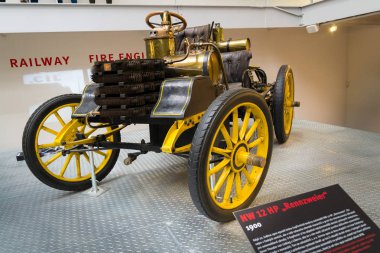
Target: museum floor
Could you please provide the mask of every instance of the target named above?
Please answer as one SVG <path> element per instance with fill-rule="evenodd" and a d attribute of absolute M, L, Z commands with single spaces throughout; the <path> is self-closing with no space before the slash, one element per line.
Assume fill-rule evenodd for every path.
<path fill-rule="evenodd" d="M 122 161 L 128 151 L 123 150 L 115 168 L 101 184 L 111 189 L 97 198 L 79 193 L 64 192 L 52 189 L 39 182 L 29 171 L 24 162 L 15 162 L 16 151 L 0 153 L 0 248 L 0 252 L 240 252 L 252 252 L 250 244 L 236 221 L 224 224 L 213 222 L 198 214 L 191 200 L 187 185 L 186 160 L 179 157 L 163 154 L 150 153 L 139 157 L 131 166 L 125 166 Z M 295 121 L 292 134 L 288 142 L 282 146 L 275 143 L 269 173 L 261 191 L 253 205 L 261 204 L 335 184 L 340 184 L 377 225 L 380 226 L 380 134 L 372 133 L 306 121 Z M 127 140 L 136 141 L 147 138 L 148 132 L 145 128 L 123 135 Z"/>

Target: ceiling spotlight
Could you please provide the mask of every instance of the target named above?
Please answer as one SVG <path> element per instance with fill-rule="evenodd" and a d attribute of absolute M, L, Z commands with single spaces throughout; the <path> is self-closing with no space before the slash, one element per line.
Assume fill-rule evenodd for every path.
<path fill-rule="evenodd" d="M 306 29 L 308 33 L 315 33 L 319 31 L 319 25 L 317 24 L 312 24 L 314 25 L 310 25 L 306 26 Z"/>
<path fill-rule="evenodd" d="M 330 32 L 332 33 L 336 31 L 337 31 L 337 25 L 333 24 L 335 25 L 332 25 L 329 29 Z"/>

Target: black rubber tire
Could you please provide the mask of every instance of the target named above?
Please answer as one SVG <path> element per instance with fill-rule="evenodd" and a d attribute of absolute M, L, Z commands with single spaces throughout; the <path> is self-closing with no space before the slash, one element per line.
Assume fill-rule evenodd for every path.
<path fill-rule="evenodd" d="M 292 126 L 291 126 L 288 135 L 285 131 L 284 120 L 284 105 L 285 87 L 286 73 L 289 72 L 292 76 L 293 74 L 292 70 L 289 65 L 282 65 L 279 70 L 274 88 L 273 97 L 273 118 L 274 128 L 277 140 L 279 144 L 285 143 L 288 139 L 290 135 Z"/>
<path fill-rule="evenodd" d="M 192 141 L 188 166 L 188 184 L 192 200 L 199 212 L 213 220 L 220 222 L 226 222 L 234 219 L 233 212 L 247 207 L 250 205 L 257 195 L 262 185 L 267 174 L 271 158 L 273 143 L 273 126 L 270 111 L 264 99 L 253 90 L 245 88 L 241 89 L 226 91 L 213 101 L 207 110 L 197 128 Z M 248 199 L 242 204 L 236 208 L 228 210 L 222 209 L 215 204 L 209 195 L 208 190 L 206 174 L 207 166 L 206 162 L 213 135 L 227 113 L 235 106 L 245 102 L 251 102 L 257 105 L 263 112 L 267 121 L 268 125 L 269 142 L 267 158 L 265 167 L 259 182 L 256 188 Z"/>
<path fill-rule="evenodd" d="M 38 159 L 34 148 L 35 142 L 35 136 L 37 133 L 38 127 L 43 119 L 54 109 L 65 104 L 74 103 L 79 103 L 81 99 L 81 94 L 67 94 L 52 98 L 44 103 L 36 109 L 29 119 L 24 129 L 22 141 L 23 154 L 26 162 L 30 170 L 40 181 L 49 186 L 60 190 L 71 191 L 79 191 L 87 189 L 91 187 L 91 179 L 79 182 L 68 182 L 60 180 L 52 176 L 43 168 Z M 97 173 L 96 178 L 99 181 L 105 178 L 113 168 L 119 156 L 119 150 L 115 149 L 112 153 L 110 159 L 101 171 Z M 120 132 L 116 132 L 113 139 L 117 142 L 121 140 Z"/>

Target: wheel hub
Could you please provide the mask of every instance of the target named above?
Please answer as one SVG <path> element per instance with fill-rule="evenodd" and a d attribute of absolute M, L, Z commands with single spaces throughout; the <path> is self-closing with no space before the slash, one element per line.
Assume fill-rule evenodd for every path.
<path fill-rule="evenodd" d="M 244 168 L 247 163 L 246 159 L 242 159 L 241 157 L 243 154 L 247 154 L 249 153 L 249 149 L 247 143 L 244 141 L 237 143 L 234 148 L 231 155 L 231 167 L 234 172 L 239 172 Z"/>
<path fill-rule="evenodd" d="M 241 141 L 235 145 L 231 154 L 231 158 L 230 165 L 232 169 L 235 173 L 241 172 L 245 167 L 247 165 L 262 167 L 264 167 L 266 163 L 266 159 L 262 157 L 250 153 L 248 145 L 245 141 Z"/>

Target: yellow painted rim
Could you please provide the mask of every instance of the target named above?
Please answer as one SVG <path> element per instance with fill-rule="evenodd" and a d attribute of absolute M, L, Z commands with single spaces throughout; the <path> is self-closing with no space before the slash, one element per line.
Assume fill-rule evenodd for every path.
<path fill-rule="evenodd" d="M 293 103 L 294 101 L 294 80 L 292 72 L 288 70 L 286 73 L 285 79 L 284 96 L 284 107 L 283 105 L 284 111 L 283 110 L 284 118 L 284 126 L 285 134 L 287 135 L 289 134 L 291 130 L 294 111 Z"/>
<path fill-rule="evenodd" d="M 264 113 L 256 104 L 250 103 L 243 103 L 236 106 L 228 112 L 215 132 L 213 137 L 208 155 L 207 184 L 210 197 L 217 206 L 223 209 L 232 209 L 236 208 L 245 202 L 253 193 L 257 186 L 264 171 L 264 167 L 251 166 L 244 164 L 238 163 L 239 168 L 235 168 L 236 163 L 233 162 L 234 158 L 234 154 L 242 145 L 248 147 L 249 152 L 266 159 L 268 154 L 269 142 L 268 124 Z M 226 148 L 214 147 L 217 136 L 222 136 L 226 144 Z M 216 154 L 224 158 L 218 164 L 211 160 Z M 238 109 L 245 111 L 244 115 L 240 124 L 239 123 Z M 229 117 L 232 117 L 232 131 L 227 130 L 225 123 L 229 124 Z"/>
<path fill-rule="evenodd" d="M 71 119 L 69 122 L 65 122 L 60 115 L 60 110 L 62 113 L 62 109 L 69 108 L 74 112 L 79 103 L 70 103 L 58 107 L 51 111 L 42 121 L 38 127 L 35 138 L 35 151 L 39 162 L 45 171 L 57 179 L 67 182 L 80 182 L 88 179 L 92 176 L 88 168 L 88 173 L 83 174 L 83 163 L 86 162 L 89 168 L 90 160 L 88 153 L 86 152 L 73 152 L 64 157 L 60 151 L 45 161 L 43 160 L 40 151 L 41 145 L 48 145 L 47 143 L 39 143 L 39 138 L 43 131 L 56 137 L 63 134 L 68 135 L 64 140 L 73 141 L 76 133 L 68 134 L 64 132 L 63 128 L 69 124 L 76 123 L 77 129 L 76 127 L 77 132 L 84 133 L 87 139 L 97 130 L 89 127 L 75 119 Z M 94 155 L 98 154 L 99 159 L 96 160 L 100 161 L 95 166 L 95 172 L 96 174 L 103 170 L 106 165 L 109 161 L 113 151 L 111 149 L 106 151 L 94 151 Z M 47 121 L 51 122 L 54 121 L 61 125 L 61 129 L 57 131 L 44 125 Z M 64 161 L 63 164 L 58 173 L 53 171 L 52 166 L 57 165 L 60 161 Z M 111 142 L 114 141 L 113 134 L 106 139 Z M 106 132 L 111 131 L 111 127 L 106 128 Z M 55 147 L 65 147 L 56 143 Z M 68 177 L 71 171 L 71 175 L 75 175 L 75 177 Z M 69 165 L 74 162 L 76 163 L 73 167 Z M 54 146 L 49 143 L 50 146 Z"/>

